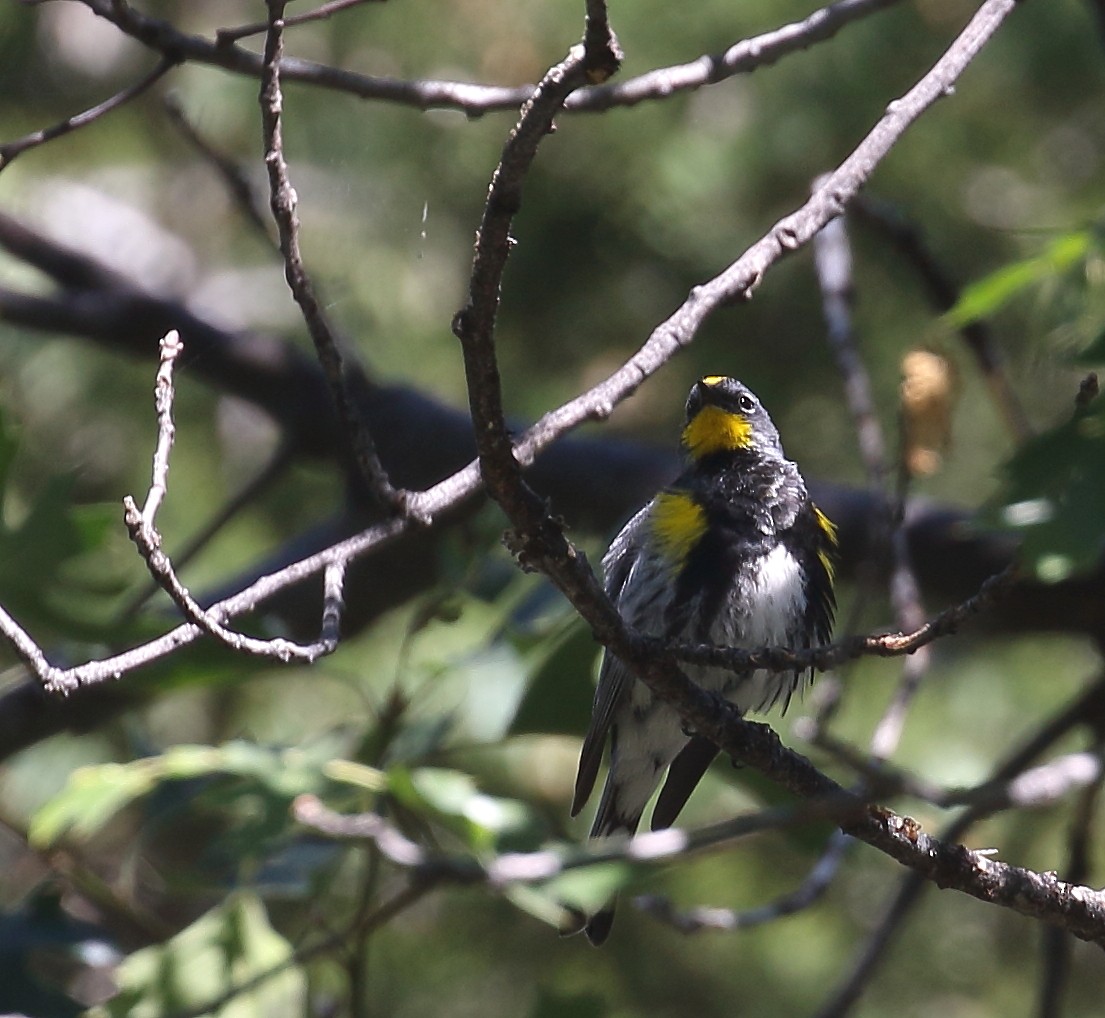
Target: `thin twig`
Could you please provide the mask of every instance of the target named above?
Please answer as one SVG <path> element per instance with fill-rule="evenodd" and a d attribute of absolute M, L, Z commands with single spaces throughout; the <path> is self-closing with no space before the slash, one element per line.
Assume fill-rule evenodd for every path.
<path fill-rule="evenodd" d="M 257 475 L 249 479 L 181 549 L 172 556 L 176 570 L 183 569 L 242 509 L 255 499 L 287 469 L 293 458 L 291 446 L 283 445 L 269 460 Z M 161 587 L 157 582 L 139 591 L 119 609 L 117 619 L 120 624 L 131 620 Z"/>
<path fill-rule="evenodd" d="M 581 90 L 565 104 L 568 111 L 599 112 L 615 106 L 630 106 L 645 100 L 665 100 L 676 92 L 696 89 L 774 63 L 782 57 L 833 37 L 840 29 L 891 4 L 897 0 L 840 0 L 800 21 L 734 44 L 718 56 L 703 56 L 693 62 L 655 70 L 615 86 L 599 85 Z M 404 80 L 366 75 L 302 59 L 284 57 L 281 66 L 282 78 L 374 100 L 390 102 L 423 110 L 435 108 L 456 109 L 474 117 L 497 111 L 516 111 L 532 93 L 534 86 L 506 87 L 437 80 Z M 216 66 L 233 73 L 259 79 L 264 71 L 262 58 L 234 43 L 226 44 L 182 32 L 166 21 L 147 15 L 121 0 L 82 0 L 90 9 L 148 47 L 193 62 Z"/>
<path fill-rule="evenodd" d="M 870 487 L 878 491 L 884 487 L 889 471 L 886 450 L 886 443 L 874 404 L 869 374 L 857 348 L 852 321 L 854 290 L 851 249 L 843 214 L 827 223 L 813 239 L 814 264 L 821 293 L 827 338 L 841 377 L 847 406 L 852 416 L 859 450 Z"/>
<path fill-rule="evenodd" d="M 349 387 L 343 356 L 333 330 L 317 299 L 300 251 L 296 193 L 291 184 L 283 151 L 281 69 L 283 42 L 283 14 L 287 0 L 267 0 L 269 17 L 260 94 L 265 161 L 269 179 L 271 207 L 278 230 L 288 286 L 302 313 L 332 395 L 345 437 L 351 448 L 354 461 L 370 494 L 384 506 L 402 513 L 408 511 L 406 493 L 393 488 L 379 459 L 371 433 Z"/>
<path fill-rule="evenodd" d="M 0 172 L 24 152 L 88 125 L 144 93 L 181 61 L 166 51 L 153 70 L 138 82 L 121 90 L 105 101 L 83 112 L 70 117 L 50 127 L 34 132 L 23 137 L 0 145 Z"/>
<path fill-rule="evenodd" d="M 369 2 L 384 2 L 384 0 L 330 0 L 314 10 L 283 18 L 284 28 L 292 27 L 329 18 L 335 14 L 353 7 L 362 5 Z M 228 46 L 250 36 L 264 33 L 268 30 L 269 22 L 257 22 L 234 28 L 225 28 L 216 30 L 216 46 Z"/>
<path fill-rule="evenodd" d="M 741 912 L 725 908 L 703 907 L 681 910 L 676 909 L 668 898 L 651 895 L 637 896 L 632 900 L 635 907 L 685 934 L 695 933 L 705 929 L 729 931 L 751 928 L 778 920 L 809 908 L 821 898 L 835 878 L 851 840 L 848 836 L 837 830 L 831 834 L 826 848 L 798 887 L 772 902 Z"/>
<path fill-rule="evenodd" d="M 299 796 L 293 805 L 293 815 L 301 824 L 334 839 L 372 842 L 386 859 L 395 865 L 420 875 L 462 884 L 482 883 L 500 892 L 514 885 L 541 884 L 572 870 L 613 862 L 657 863 L 727 847 L 734 842 L 769 831 L 789 830 L 828 818 L 841 824 L 865 812 L 867 808 L 854 794 L 838 788 L 822 797 L 807 799 L 789 807 L 777 807 L 739 816 L 690 831 L 675 828 L 571 846 L 527 852 L 504 853 L 486 860 L 432 851 L 405 836 L 378 813 L 341 814 L 330 809 L 311 793 Z"/>
<path fill-rule="evenodd" d="M 822 294 L 827 336 L 842 378 L 846 401 L 853 418 L 860 452 L 873 494 L 884 490 L 890 470 L 886 443 L 874 404 L 869 374 L 858 350 L 854 335 L 852 309 L 854 297 L 851 249 L 844 215 L 828 223 L 814 239 L 815 264 Z M 906 632 L 922 624 L 925 614 L 902 525 L 902 508 L 905 492 L 901 491 L 896 501 L 885 495 L 885 525 L 873 528 L 871 555 L 881 557 L 884 543 L 891 560 L 889 591 L 897 625 Z M 890 757 L 898 745 L 908 708 L 929 666 L 929 652 L 925 648 L 903 661 L 902 674 L 894 695 L 872 734 L 872 754 L 880 759 Z"/>
<path fill-rule="evenodd" d="M 1063 1013 L 1062 1001 L 1070 974 L 1072 938 L 1060 928 L 1048 927 L 1042 933 L 1043 974 L 1041 979 L 1037 1013 L 1040 1018 L 1056 1018 Z M 1067 880 L 1077 883 L 1087 883 L 1091 876 L 1091 860 L 1097 810 L 1104 778 L 1100 772 L 1094 781 L 1085 787 L 1075 807 L 1068 836 L 1068 861 L 1065 874 Z M 1099 756 L 1105 747 L 1099 739 L 1094 751 Z"/>
<path fill-rule="evenodd" d="M 550 69 L 522 108 L 518 122 L 510 134 L 491 179 L 488 196 L 477 232 L 467 304 L 453 316 L 453 332 L 461 342 L 470 407 L 476 427 L 476 442 L 481 473 L 493 491 L 509 481 L 521 485 L 519 464 L 514 455 L 513 442 L 504 417 L 500 379 L 494 349 L 494 327 L 499 304 L 502 276 L 512 244 L 510 227 L 520 207 L 523 182 L 542 140 L 550 133 L 555 115 L 560 111 L 567 96 L 586 82 L 587 67 L 605 68 L 618 57 L 615 49 L 600 53 L 588 48 L 589 41 L 573 48 L 565 59 Z M 489 470 L 499 472 L 501 480 L 487 478 Z M 614 45 L 612 35 L 607 34 L 607 45 Z"/>
<path fill-rule="evenodd" d="M 124 498 L 124 520 L 131 538 L 139 549 L 152 576 L 178 606 L 187 619 L 221 642 L 237 651 L 284 661 L 294 660 L 313 661 L 336 648 L 342 602 L 341 585 L 344 574 L 344 562 L 329 563 L 326 574 L 326 594 L 323 613 L 323 633 L 318 643 L 302 646 L 282 638 L 262 641 L 225 628 L 215 611 L 204 611 L 180 581 L 167 554 L 162 549 L 162 538 L 156 527 L 157 514 L 167 493 L 171 450 L 175 434 L 172 412 L 174 398 L 173 367 L 184 348 L 178 332 L 172 329 L 160 342 L 161 357 L 155 384 L 155 401 L 158 419 L 158 438 L 153 459 L 151 483 L 141 511 L 131 495 Z"/>
<path fill-rule="evenodd" d="M 987 781 L 971 787 L 950 787 L 938 785 L 891 766 L 881 759 L 868 757 L 858 750 L 823 733 L 819 731 L 816 746 L 847 765 L 863 779 L 865 789 L 880 796 L 905 793 L 932 805 L 945 809 L 967 806 L 990 814 L 1010 809 L 1028 809 L 1044 807 L 1061 800 L 1071 793 L 1099 783 L 1105 770 L 1099 753 L 1086 751 L 1064 754 L 1008 778 Z"/>
<path fill-rule="evenodd" d="M 938 639 L 957 632 L 962 625 L 988 607 L 1011 586 L 1018 574 L 1011 565 L 1001 573 L 987 579 L 975 595 L 944 610 L 911 632 L 850 637 L 818 648 L 765 648 L 747 649 L 683 643 L 668 643 L 654 638 L 638 637 L 636 641 L 642 650 L 663 659 L 729 669 L 739 674 L 765 668 L 774 671 L 799 671 L 809 668 L 826 671 L 858 656 L 892 657 L 912 654 Z"/>

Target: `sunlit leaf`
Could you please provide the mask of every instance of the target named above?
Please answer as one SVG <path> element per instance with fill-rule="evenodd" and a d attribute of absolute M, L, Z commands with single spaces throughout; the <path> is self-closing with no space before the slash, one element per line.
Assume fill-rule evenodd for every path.
<path fill-rule="evenodd" d="M 39 810 L 32 819 L 29 830 L 32 842 L 41 847 L 51 845 L 68 832 L 79 839 L 97 832 L 116 813 L 137 799 L 148 794 L 162 782 L 187 780 L 218 775 L 227 775 L 250 780 L 276 798 L 279 806 L 302 792 L 316 791 L 320 785 L 322 761 L 301 750 L 275 750 L 242 741 L 233 741 L 220 746 L 184 745 L 172 747 L 163 754 L 123 764 L 111 763 L 81 768 L 73 773 L 65 787 Z M 242 795 L 240 788 L 233 795 Z"/>
<path fill-rule="evenodd" d="M 501 836 L 518 831 L 527 826 L 531 820 L 529 808 L 517 801 L 488 795 L 480 790 L 472 776 L 463 772 L 441 768 L 419 768 L 412 771 L 396 767 L 389 774 L 390 790 L 397 800 L 410 809 L 446 822 L 450 829 L 461 835 L 472 850 L 481 851 L 492 848 Z"/>
<path fill-rule="evenodd" d="M 120 810 L 152 789 L 157 781 L 156 769 L 147 765 L 148 761 L 139 761 L 133 764 L 106 764 L 81 768 L 73 772 L 63 790 L 44 805 L 31 820 L 28 831 L 30 842 L 36 847 L 47 848 L 68 833 L 79 839 L 87 838 L 101 828 Z"/>
<path fill-rule="evenodd" d="M 580 867 L 567 870 L 544 885 L 545 892 L 557 901 L 586 913 L 591 913 L 602 907 L 614 894 L 632 882 L 635 876 L 635 868 L 628 862 L 606 862 L 590 866 Z"/>
<path fill-rule="evenodd" d="M 123 961 L 115 976 L 120 992 L 108 1003 L 89 1012 L 92 1018 L 154 1018 L 173 1013 L 217 1013 L 223 1018 L 279 1018 L 303 1015 L 307 1009 L 307 980 L 303 969 L 294 964 L 293 947 L 270 927 L 263 904 L 249 892 L 237 892 L 165 944 L 140 950 Z"/>
<path fill-rule="evenodd" d="M 982 318 L 992 315 L 1017 295 L 1049 279 L 1060 275 L 1085 258 L 1090 249 L 1092 235 L 1090 231 L 1077 231 L 1057 238 L 1039 255 L 1004 266 L 989 275 L 965 288 L 956 305 L 946 313 L 945 319 L 952 327 L 962 327 Z"/>
<path fill-rule="evenodd" d="M 380 792 L 388 789 L 388 777 L 385 772 L 353 761 L 343 760 L 332 760 L 325 764 L 323 770 L 326 777 L 333 781 L 354 785 L 373 792 Z"/>

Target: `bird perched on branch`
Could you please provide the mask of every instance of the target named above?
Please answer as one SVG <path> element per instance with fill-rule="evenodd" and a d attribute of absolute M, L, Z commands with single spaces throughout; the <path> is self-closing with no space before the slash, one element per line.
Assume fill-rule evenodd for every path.
<path fill-rule="evenodd" d="M 814 505 L 796 465 L 785 458 L 776 427 L 755 395 L 737 379 L 709 375 L 693 385 L 688 397 L 681 441 L 687 464 L 681 475 L 634 516 L 613 541 L 603 560 L 605 589 L 628 624 L 644 634 L 731 647 L 780 646 L 804 649 L 829 642 L 835 607 L 833 586 L 836 539 L 834 526 Z M 571 814 L 577 815 L 591 794 L 608 737 L 611 746 L 609 772 L 591 831 L 591 838 L 635 832 L 647 803 L 667 769 L 667 777 L 651 816 L 653 830 L 670 826 L 719 750 L 707 738 L 687 732 L 677 712 L 657 697 L 608 651 L 602 662 L 590 726 L 583 742 Z M 688 664 L 683 670 L 702 687 L 722 694 L 742 711 L 764 711 L 781 701 L 785 706 L 811 672 L 759 670 L 742 676 L 721 668 Z M 608 937 L 613 918 L 612 902 L 586 921 L 585 933 L 596 946 Z"/>

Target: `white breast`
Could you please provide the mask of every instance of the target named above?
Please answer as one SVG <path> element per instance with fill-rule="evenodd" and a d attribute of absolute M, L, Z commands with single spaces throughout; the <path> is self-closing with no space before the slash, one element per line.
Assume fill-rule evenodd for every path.
<path fill-rule="evenodd" d="M 788 646 L 794 643 L 801 628 L 805 602 L 803 570 L 790 551 L 780 544 L 748 570 L 746 583 L 740 585 L 751 592 L 751 596 L 732 597 L 724 618 L 719 619 L 711 634 L 712 643 L 751 649 L 769 646 Z M 791 691 L 795 681 L 793 673 L 776 673 L 760 670 L 733 683 L 732 674 L 704 676 L 698 680 L 714 688 L 723 685 L 728 698 L 744 712 L 766 710 Z"/>

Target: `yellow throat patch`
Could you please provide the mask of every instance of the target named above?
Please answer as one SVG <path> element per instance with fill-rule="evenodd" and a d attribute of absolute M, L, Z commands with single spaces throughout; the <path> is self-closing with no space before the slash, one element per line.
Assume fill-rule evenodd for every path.
<path fill-rule="evenodd" d="M 681 565 L 695 543 L 701 538 L 707 527 L 705 511 L 695 500 L 686 494 L 674 492 L 661 492 L 655 499 L 650 518 L 653 539 L 662 556 L 675 567 Z"/>
<path fill-rule="evenodd" d="M 700 459 L 713 453 L 733 451 L 747 448 L 751 444 L 752 426 L 745 418 L 715 406 L 705 406 L 689 421 L 682 433 L 682 443 L 693 459 Z"/>

